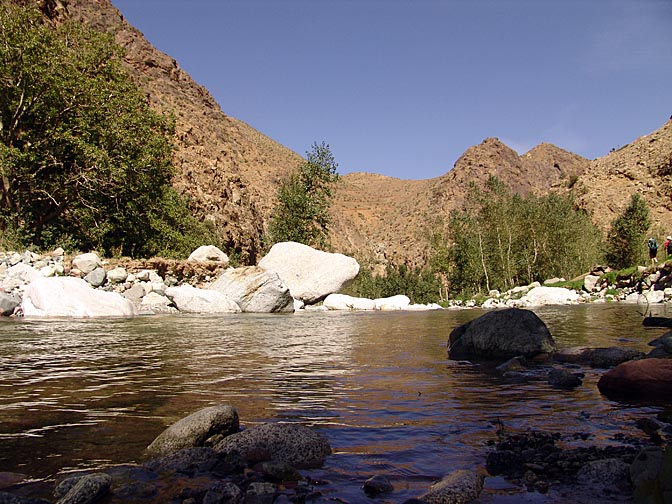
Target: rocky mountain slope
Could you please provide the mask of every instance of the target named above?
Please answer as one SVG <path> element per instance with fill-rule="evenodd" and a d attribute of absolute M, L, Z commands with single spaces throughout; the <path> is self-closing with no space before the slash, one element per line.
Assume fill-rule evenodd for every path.
<path fill-rule="evenodd" d="M 670 178 L 672 174 L 672 123 L 668 122 L 659 130 L 599 159 L 591 161 L 549 144 L 541 144 L 521 156 L 494 137 L 466 150 L 445 175 L 430 180 L 401 180 L 374 174 L 354 173 L 342 177 L 332 210 L 333 222 L 331 239 L 334 250 L 372 261 L 382 267 L 388 262 L 418 265 L 425 262 L 429 254 L 427 240 L 430 232 L 442 224 L 449 212 L 463 203 L 471 182 L 482 184 L 492 174 L 520 193 L 544 193 L 550 190 L 566 190 L 572 186 L 581 193 L 581 205 L 591 212 L 595 221 L 604 229 L 627 204 L 633 191 L 642 193 L 650 205 L 656 225 L 665 233 L 672 229 L 672 209 Z M 239 120 L 225 114 L 207 90 L 198 84 L 170 57 L 153 48 L 138 30 L 128 24 L 109 0 L 36 0 L 54 20 L 72 18 L 113 34 L 117 42 L 126 49 L 125 63 L 156 109 L 173 112 L 177 122 L 175 162 L 178 172 L 173 185 L 193 198 L 195 214 L 213 222 L 224 238 L 229 251 L 235 250 L 246 263 L 255 263 L 261 254 L 263 233 L 273 205 L 278 180 L 301 161 L 301 157 Z"/>

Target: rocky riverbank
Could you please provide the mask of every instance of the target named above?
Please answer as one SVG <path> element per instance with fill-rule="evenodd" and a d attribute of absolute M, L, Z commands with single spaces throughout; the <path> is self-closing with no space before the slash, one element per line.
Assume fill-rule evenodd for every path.
<path fill-rule="evenodd" d="M 337 292 L 357 275 L 359 267 L 355 260 L 346 256 L 319 251 L 300 244 L 286 243 L 276 245 L 258 266 L 232 268 L 225 254 L 213 246 L 201 247 L 184 261 L 155 258 L 144 260 L 117 259 L 106 260 L 93 253 L 69 256 L 60 248 L 48 254 L 0 252 L 0 314 L 7 316 L 96 316 L 180 313 L 291 312 L 302 309 L 341 310 L 422 310 L 442 308 L 437 304 L 415 305 L 404 294 L 376 300 L 347 296 Z M 546 305 L 619 302 L 648 305 L 672 302 L 672 261 L 650 268 L 640 268 L 634 273 L 620 277 L 598 267 L 581 278 L 579 288 L 570 288 L 560 279 L 516 287 L 505 292 L 491 291 L 486 299 L 449 300 L 447 308 L 522 308 Z M 89 288 L 109 294 L 91 296 Z M 32 289 L 28 286 L 39 279 Z"/>
<path fill-rule="evenodd" d="M 323 252 L 301 244 L 288 242 L 276 244 L 257 266 L 230 268 L 228 257 L 214 246 L 200 247 L 185 262 L 158 258 L 142 261 L 101 259 L 95 252 L 68 257 L 61 248 L 48 254 L 40 255 L 27 251 L 21 254 L 16 252 L 0 253 L 0 313 L 6 316 L 53 317 L 134 316 L 140 314 L 173 313 L 205 313 L 209 314 L 247 312 L 263 313 L 292 312 L 303 309 L 363 309 L 386 310 L 413 309 L 439 309 L 439 305 L 411 305 L 409 297 L 401 295 L 375 300 L 366 300 L 368 307 L 362 308 L 357 299 L 335 294 L 358 275 L 359 265 L 354 259 L 343 255 Z"/>

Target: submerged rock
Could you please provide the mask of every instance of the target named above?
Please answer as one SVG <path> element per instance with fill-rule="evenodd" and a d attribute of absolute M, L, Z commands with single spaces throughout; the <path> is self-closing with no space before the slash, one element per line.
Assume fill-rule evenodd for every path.
<path fill-rule="evenodd" d="M 483 488 L 484 476 L 475 472 L 466 470 L 457 470 L 445 477 L 440 481 L 431 486 L 429 491 L 419 499 L 429 504 L 458 504 L 470 502 L 478 498 Z"/>

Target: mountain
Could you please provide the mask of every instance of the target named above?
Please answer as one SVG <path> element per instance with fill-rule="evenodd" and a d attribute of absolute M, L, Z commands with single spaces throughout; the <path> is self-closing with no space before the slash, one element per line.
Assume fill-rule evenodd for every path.
<path fill-rule="evenodd" d="M 604 157 L 591 161 L 549 144 L 541 144 L 521 156 L 496 138 L 489 138 L 467 150 L 444 176 L 426 180 L 402 180 L 375 174 L 355 173 L 342 177 L 331 212 L 333 219 L 331 241 L 335 251 L 351 254 L 382 267 L 389 262 L 423 265 L 429 257 L 428 235 L 436 229 L 440 229 L 450 211 L 462 205 L 472 183 L 482 184 L 493 174 L 514 190 L 523 194 L 574 189 L 580 196 L 580 203 L 604 230 L 627 204 L 632 193 L 640 192 L 648 202 L 655 222 L 666 235 L 672 228 L 672 182 L 672 125 L 669 121 L 660 129 Z M 36 0 L 54 21 L 71 18 L 113 35 L 126 52 L 124 63 L 155 109 L 172 112 L 176 119 L 175 188 L 193 198 L 193 210 L 197 215 L 214 223 L 221 234 L 229 251 L 236 251 L 244 262 L 255 263 L 262 252 L 262 237 L 274 203 L 278 181 L 302 160 L 300 156 L 241 121 L 225 114 L 207 90 L 195 82 L 173 58 L 155 49 L 138 30 L 127 23 L 121 13 L 107 0 Z"/>
<path fill-rule="evenodd" d="M 603 230 L 607 230 L 612 222 L 628 205 L 632 194 L 637 193 L 643 196 L 649 208 L 653 224 L 652 231 L 660 237 L 672 234 L 672 117 L 661 128 L 647 135 L 642 136 L 631 143 L 593 161 L 589 169 L 576 184 L 581 206 L 590 213 L 595 223 Z"/>

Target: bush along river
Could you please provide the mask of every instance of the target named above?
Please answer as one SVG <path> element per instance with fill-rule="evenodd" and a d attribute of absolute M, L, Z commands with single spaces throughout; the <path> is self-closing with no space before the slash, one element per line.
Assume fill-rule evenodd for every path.
<path fill-rule="evenodd" d="M 476 502 L 628 502 L 634 498 L 629 469 L 642 449 L 663 450 L 670 436 L 669 399 L 617 400 L 601 394 L 596 385 L 606 369 L 583 363 L 558 365 L 581 382 L 566 388 L 549 384 L 549 365 L 534 362 L 501 370 L 488 365 L 447 358 L 447 342 L 451 330 L 488 312 L 475 309 L 414 312 L 311 312 L 291 314 L 162 315 L 124 319 L 0 319 L 0 493 L 0 502 L 76 501 L 64 497 L 81 472 L 98 474 L 106 491 L 102 502 L 464 502 L 476 498 Z M 321 464 L 307 464 L 298 469 L 290 464 L 260 465 L 233 455 L 218 458 L 205 450 L 187 461 L 174 459 L 147 463 L 146 448 L 166 427 L 195 412 L 214 405 L 231 405 L 243 429 L 250 430 L 264 424 L 301 424 L 327 442 L 330 450 Z M 614 303 L 534 308 L 560 350 L 575 346 L 614 347 L 648 353 L 648 343 L 664 334 L 666 329 L 642 326 L 641 306 Z M 431 485 L 452 473 L 461 483 L 462 501 L 427 493 Z M 657 305 L 655 315 L 666 316 L 666 305 Z M 484 486 L 471 496 L 469 485 Z M 96 493 L 100 481 L 87 481 Z M 588 462 L 610 459 L 601 465 Z"/>

